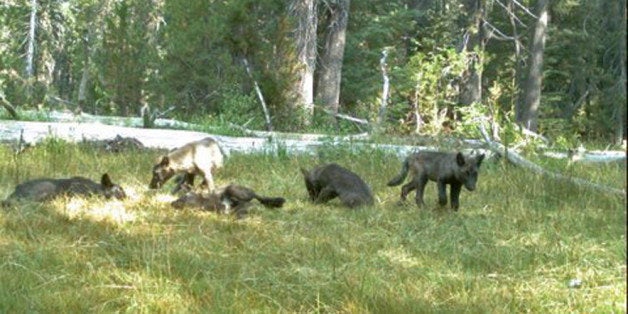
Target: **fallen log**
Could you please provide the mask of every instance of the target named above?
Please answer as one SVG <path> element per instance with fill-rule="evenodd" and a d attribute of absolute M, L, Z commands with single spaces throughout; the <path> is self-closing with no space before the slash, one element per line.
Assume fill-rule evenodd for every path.
<path fill-rule="evenodd" d="M 568 159 L 573 162 L 603 163 L 626 162 L 626 152 L 622 151 L 577 151 L 559 152 L 549 151 L 543 152 L 543 155 L 547 157 L 559 159 Z"/>
<path fill-rule="evenodd" d="M 480 122 L 478 128 L 490 150 L 496 153 L 506 157 L 508 161 L 515 165 L 523 167 L 536 173 L 559 181 L 566 182 L 582 187 L 596 190 L 597 191 L 626 198 L 626 191 L 622 189 L 617 189 L 575 177 L 570 177 L 557 173 L 546 170 L 539 166 L 527 160 L 514 151 L 510 150 L 500 143 L 491 141 L 483 124 Z"/>
<path fill-rule="evenodd" d="M 369 138 L 371 136 L 366 132 L 361 133 L 342 136 L 335 136 L 323 134 L 313 134 L 293 133 L 289 133 L 274 131 L 265 131 L 251 130 L 241 126 L 231 123 L 228 124 L 233 128 L 241 131 L 245 134 L 250 136 L 271 138 L 282 139 L 290 139 L 313 140 L 323 140 L 328 139 L 336 141 L 364 140 Z"/>
<path fill-rule="evenodd" d="M 186 143 L 210 136 L 218 140 L 226 154 L 233 152 L 249 153 L 262 152 L 275 153 L 279 151 L 284 151 L 290 154 L 315 154 L 318 147 L 339 145 L 351 143 L 345 147 L 352 149 L 378 149 L 393 153 L 399 157 L 403 157 L 416 150 L 434 150 L 438 148 L 407 145 L 392 145 L 369 143 L 354 141 L 361 137 L 327 137 L 315 134 L 299 136 L 237 137 L 214 135 L 202 132 L 166 129 L 151 129 L 115 126 L 97 123 L 55 122 L 37 122 L 0 120 L 0 141 L 8 142 L 19 141 L 21 137 L 25 143 L 34 144 L 51 137 L 58 138 L 71 142 L 96 141 L 108 140 L 117 136 L 134 138 L 140 141 L 146 148 L 159 149 L 171 149 L 179 147 Z M 274 133 L 266 133 L 267 136 Z"/>

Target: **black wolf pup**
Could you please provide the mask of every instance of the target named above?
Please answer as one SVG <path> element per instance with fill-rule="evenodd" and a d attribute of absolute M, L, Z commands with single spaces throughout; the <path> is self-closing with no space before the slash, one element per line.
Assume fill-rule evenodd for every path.
<path fill-rule="evenodd" d="M 118 185 L 113 183 L 107 173 L 102 175 L 100 184 L 86 178 L 77 176 L 71 178 L 55 179 L 45 178 L 26 181 L 16 186 L 15 191 L 3 202 L 3 206 L 7 206 L 18 200 L 27 200 L 39 202 L 47 201 L 59 196 L 90 196 L 92 195 L 103 196 L 108 199 L 111 198 L 122 199 L 126 198 L 126 192 Z"/>
<path fill-rule="evenodd" d="M 199 193 L 189 192 L 171 203 L 173 207 L 179 209 L 188 207 L 195 208 L 200 208 L 207 211 L 214 211 L 220 213 L 235 213 L 240 218 L 247 214 L 247 209 L 253 199 L 257 199 L 262 205 L 272 208 L 278 208 L 284 206 L 285 199 L 281 197 L 266 197 L 256 194 L 252 189 L 238 185 L 232 184 L 212 192 L 207 197 Z"/>
<path fill-rule="evenodd" d="M 153 175 L 149 187 L 152 189 L 161 188 L 165 182 L 178 173 L 184 173 L 182 179 L 177 180 L 177 184 L 172 193 L 176 193 L 186 184 L 192 187 L 196 174 L 204 177 L 202 185 L 210 191 L 215 188 L 212 172 L 223 166 L 223 155 L 217 141 L 209 137 L 201 140 L 188 143 L 181 147 L 173 150 L 161 157 L 159 162 L 154 166 L 152 171 Z"/>
<path fill-rule="evenodd" d="M 374 201 L 371 189 L 358 175 L 334 163 L 330 163 L 316 167 L 310 171 L 301 168 L 304 178 L 307 191 L 311 200 L 315 203 L 324 203 L 338 196 L 343 204 L 349 208 L 353 208 L 365 205 L 372 205 Z"/>
<path fill-rule="evenodd" d="M 428 180 L 436 182 L 438 186 L 438 201 L 441 206 L 447 205 L 446 185 L 450 185 L 450 189 L 451 207 L 457 211 L 459 207 L 459 197 L 462 185 L 469 191 L 475 190 L 478 177 L 478 170 L 484 158 L 484 154 L 475 157 L 465 156 L 461 153 L 429 152 L 424 151 L 411 154 L 404 160 L 401 171 L 397 176 L 388 182 L 388 186 L 395 186 L 401 184 L 407 176 L 408 172 L 412 172 L 412 178 L 410 182 L 402 186 L 401 195 L 401 200 L 405 201 L 406 197 L 412 190 L 416 189 L 416 202 L 419 207 L 424 206 L 423 196 L 424 190 Z"/>

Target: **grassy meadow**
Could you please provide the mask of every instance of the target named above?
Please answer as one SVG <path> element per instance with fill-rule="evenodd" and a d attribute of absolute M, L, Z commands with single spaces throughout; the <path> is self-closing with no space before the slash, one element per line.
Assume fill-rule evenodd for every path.
<path fill-rule="evenodd" d="M 267 313 L 284 312 L 403 313 L 609 313 L 626 311 L 626 200 L 547 179 L 498 161 L 487 159 L 481 168 L 477 191 L 462 191 L 460 212 L 437 208 L 435 183 L 429 183 L 426 190 L 427 209 L 418 210 L 412 201 L 402 206 L 397 204 L 400 187 L 388 187 L 384 184 L 400 170 L 399 158 L 379 151 L 352 152 L 345 149 L 326 148 L 311 156 L 289 156 L 285 154 L 231 155 L 215 177 L 217 184 L 236 183 L 254 188 L 260 195 L 285 197 L 288 201 L 282 209 L 267 209 L 255 202 L 245 219 L 194 210 L 177 211 L 170 208 L 172 181 L 159 191 L 147 190 L 151 168 L 159 153 L 154 151 L 113 154 L 52 140 L 15 156 L 8 146 L 0 146 L 0 199 L 8 196 L 18 182 L 43 176 L 58 177 L 81 175 L 98 181 L 104 171 L 125 188 L 130 198 L 124 201 L 107 201 L 95 198 L 57 199 L 45 204 L 26 203 L 0 210 L 0 313 L 168 312 Z M 354 210 L 343 209 L 337 200 L 325 205 L 313 205 L 308 201 L 299 169 L 332 160 L 360 174 L 372 187 L 376 198 L 375 206 Z M 557 164 L 555 170 L 618 188 L 626 188 L 626 167 L 618 164 L 599 165 Z M 582 280 L 580 287 L 568 287 L 572 279 Z"/>

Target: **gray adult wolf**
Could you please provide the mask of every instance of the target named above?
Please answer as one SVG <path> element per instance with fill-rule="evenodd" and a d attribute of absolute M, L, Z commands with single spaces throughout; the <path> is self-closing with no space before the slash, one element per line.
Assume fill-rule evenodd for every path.
<path fill-rule="evenodd" d="M 161 188 L 165 182 L 178 173 L 185 174 L 182 178 L 177 180 L 177 184 L 173 191 L 174 194 L 181 189 L 185 183 L 192 186 L 196 175 L 203 176 L 202 186 L 204 186 L 210 191 L 215 188 L 212 172 L 223 166 L 223 155 L 217 141 L 209 137 L 201 140 L 188 143 L 181 147 L 171 151 L 166 155 L 160 157 L 160 161 L 154 165 L 152 172 L 153 176 L 149 185 L 151 189 Z"/>
<path fill-rule="evenodd" d="M 438 201 L 441 206 L 447 205 L 446 185 L 450 185 L 450 189 L 451 207 L 457 211 L 459 207 L 459 197 L 463 184 L 467 190 L 471 191 L 475 190 L 478 177 L 478 170 L 484 158 L 484 154 L 472 157 L 463 155 L 462 153 L 428 152 L 423 151 L 411 154 L 403 161 L 401 172 L 394 178 L 388 182 L 388 186 L 395 186 L 401 184 L 405 179 L 409 171 L 413 174 L 410 182 L 402 186 L 401 195 L 401 200 L 405 201 L 406 197 L 412 190 L 416 189 L 416 202 L 419 207 L 424 206 L 423 196 L 424 190 L 428 180 L 436 182 L 438 187 Z"/>
<path fill-rule="evenodd" d="M 310 199 L 315 203 L 324 203 L 334 198 L 338 197 L 346 207 L 353 208 L 365 205 L 372 205 L 374 201 L 371 189 L 358 175 L 334 163 L 330 163 L 316 167 L 310 171 L 300 168 L 304 177 L 305 183 Z"/>
<path fill-rule="evenodd" d="M 103 196 L 108 199 L 111 198 L 122 199 L 126 198 L 126 194 L 120 186 L 112 182 L 108 174 L 102 175 L 100 184 L 86 178 L 77 176 L 76 177 L 57 179 L 44 178 L 26 181 L 16 186 L 15 190 L 6 200 L 2 202 L 3 206 L 8 206 L 18 200 L 27 200 L 41 202 L 49 200 L 59 196 L 90 196 L 92 195 Z"/>
<path fill-rule="evenodd" d="M 220 213 L 234 213 L 240 218 L 246 214 L 248 206 L 253 199 L 257 199 L 261 204 L 267 207 L 274 208 L 282 207 L 286 200 L 281 197 L 269 197 L 261 196 L 251 189 L 240 185 L 231 184 L 225 187 L 215 190 L 206 197 L 199 193 L 191 192 L 187 193 L 171 203 L 173 207 L 179 209 L 188 207 L 191 208 L 200 208 L 207 211 L 214 211 Z"/>

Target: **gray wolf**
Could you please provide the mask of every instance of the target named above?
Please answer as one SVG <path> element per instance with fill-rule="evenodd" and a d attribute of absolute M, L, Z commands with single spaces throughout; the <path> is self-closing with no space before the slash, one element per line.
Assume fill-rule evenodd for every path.
<path fill-rule="evenodd" d="M 184 176 L 177 180 L 177 183 L 173 193 L 178 192 L 186 184 L 192 186 L 196 175 L 203 176 L 203 181 L 201 185 L 205 187 L 210 191 L 215 189 L 212 171 L 223 167 L 223 155 L 217 141 L 209 137 L 201 140 L 188 143 L 179 148 L 173 150 L 161 157 L 159 162 L 153 166 L 152 177 L 149 188 L 154 189 L 161 188 L 165 182 L 178 173 L 182 173 Z"/>
<path fill-rule="evenodd" d="M 171 203 L 173 207 L 178 209 L 187 208 L 200 208 L 207 211 L 212 211 L 220 213 L 234 213 L 240 218 L 244 216 L 251 201 L 254 199 L 258 200 L 261 204 L 267 207 L 274 208 L 282 207 L 285 203 L 285 199 L 281 197 L 269 197 L 261 196 L 251 189 L 240 185 L 232 184 L 211 192 L 207 197 L 200 193 L 190 192 L 180 197 Z"/>
<path fill-rule="evenodd" d="M 430 152 L 423 151 L 411 154 L 404 160 L 400 173 L 388 182 L 388 186 L 395 186 L 401 184 L 405 179 L 409 171 L 413 174 L 410 182 L 402 186 L 401 195 L 401 201 L 405 201 L 406 197 L 412 190 L 416 189 L 416 195 L 415 199 L 418 206 L 421 207 L 425 205 L 423 198 L 424 190 L 428 180 L 436 182 L 438 187 L 438 201 L 441 206 L 447 205 L 447 198 L 446 185 L 450 185 L 450 189 L 451 207 L 457 211 L 459 207 L 459 197 L 463 184 L 467 190 L 471 191 L 475 190 L 478 177 L 478 170 L 484 158 L 484 154 L 472 157 L 463 155 L 462 153 Z"/>
<path fill-rule="evenodd" d="M 7 206 L 18 200 L 28 200 L 38 202 L 47 201 L 59 196 L 93 196 L 91 195 L 103 196 L 108 199 L 111 198 L 122 199 L 126 198 L 126 192 L 118 185 L 113 183 L 108 174 L 104 173 L 101 178 L 101 182 L 97 183 L 87 178 L 77 176 L 75 177 L 58 179 L 42 178 L 23 182 L 15 187 L 15 191 L 3 202 L 3 206 Z"/>
<path fill-rule="evenodd" d="M 324 203 L 334 198 L 338 197 L 346 207 L 353 208 L 365 205 L 372 205 L 374 201 L 371 189 L 358 175 L 339 165 L 334 163 L 329 163 L 318 166 L 309 171 L 303 168 L 300 169 L 304 177 L 306 187 L 311 201 L 315 203 Z"/>

